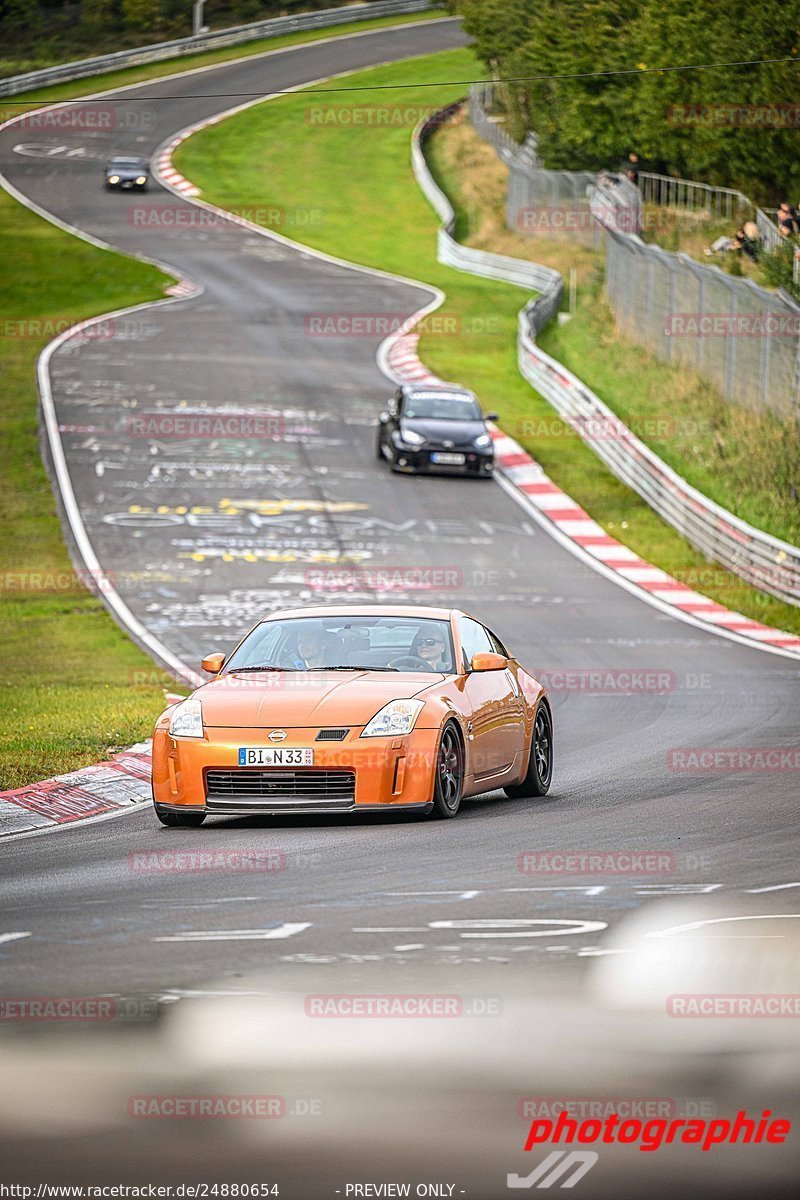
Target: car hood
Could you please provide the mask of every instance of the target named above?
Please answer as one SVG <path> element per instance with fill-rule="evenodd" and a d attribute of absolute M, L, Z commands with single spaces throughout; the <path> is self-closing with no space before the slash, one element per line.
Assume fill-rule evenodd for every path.
<path fill-rule="evenodd" d="M 135 179 L 141 176 L 148 174 L 148 167 L 134 167 L 130 166 L 122 167 L 109 167 L 106 168 L 105 176 L 116 175 L 123 179 Z"/>
<path fill-rule="evenodd" d="M 346 673 L 321 671 L 310 673 L 301 672 L 229 673 L 202 686 L 194 693 L 202 702 L 204 727 L 251 727 L 268 728 L 361 726 L 365 724 L 390 700 L 411 698 L 444 678 L 440 673 Z"/>
<path fill-rule="evenodd" d="M 440 444 L 445 440 L 460 446 L 468 445 L 475 437 L 487 432 L 483 421 L 437 420 L 429 418 L 414 418 L 401 421 L 401 429 L 410 429 L 425 437 L 430 442 Z"/>

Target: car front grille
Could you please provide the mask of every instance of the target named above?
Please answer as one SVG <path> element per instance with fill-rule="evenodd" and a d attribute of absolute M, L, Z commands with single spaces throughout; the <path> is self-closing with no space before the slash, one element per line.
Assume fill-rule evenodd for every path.
<path fill-rule="evenodd" d="M 271 807 L 273 802 L 281 807 L 290 807 L 294 805 L 323 804 L 327 807 L 349 807 L 355 801 L 355 775 L 354 771 L 314 769 L 282 770 L 275 769 L 263 770 L 212 769 L 206 772 L 206 787 L 207 805 L 211 808 L 233 806 Z"/>

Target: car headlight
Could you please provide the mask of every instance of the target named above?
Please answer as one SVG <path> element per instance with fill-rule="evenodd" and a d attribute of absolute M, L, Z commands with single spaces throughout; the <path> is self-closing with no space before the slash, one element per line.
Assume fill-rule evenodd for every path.
<path fill-rule="evenodd" d="M 480 448 L 486 447 L 491 444 L 492 438 L 486 433 L 479 435 L 473 440 L 473 446 Z"/>
<path fill-rule="evenodd" d="M 136 178 L 137 185 L 144 185 L 147 181 L 147 177 L 143 175 Z"/>
<path fill-rule="evenodd" d="M 200 700 L 191 697 L 176 706 L 171 715 L 169 726 L 170 735 L 174 737 L 182 737 L 203 738 L 202 708 Z"/>
<path fill-rule="evenodd" d="M 420 446 L 424 444 L 426 439 L 421 435 L 415 431 L 410 429 L 402 429 L 401 433 L 404 441 L 411 445 Z"/>
<path fill-rule="evenodd" d="M 120 177 L 117 175 L 113 175 L 108 178 L 107 182 L 112 184 L 116 184 L 120 181 Z"/>
<path fill-rule="evenodd" d="M 363 737 L 388 736 L 397 736 L 410 733 L 413 729 L 420 712 L 424 706 L 424 701 L 409 699 L 392 701 L 383 707 L 366 725 L 361 735 Z"/>

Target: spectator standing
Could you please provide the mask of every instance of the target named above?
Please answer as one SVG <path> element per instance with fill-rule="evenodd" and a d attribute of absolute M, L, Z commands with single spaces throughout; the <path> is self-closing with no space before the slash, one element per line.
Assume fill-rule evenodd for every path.
<path fill-rule="evenodd" d="M 638 186 L 639 171 L 640 167 L 638 154 L 632 151 L 628 156 L 627 160 L 623 166 L 623 171 L 627 179 L 635 185 Z"/>

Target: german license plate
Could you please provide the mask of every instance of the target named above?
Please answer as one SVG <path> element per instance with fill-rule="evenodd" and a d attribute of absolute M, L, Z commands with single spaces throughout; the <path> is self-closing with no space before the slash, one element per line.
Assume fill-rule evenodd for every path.
<path fill-rule="evenodd" d="M 312 766 L 314 761 L 314 748 L 242 747 L 238 751 L 238 765 L 242 767 L 268 767 L 280 766 L 285 767 Z"/>
<path fill-rule="evenodd" d="M 465 455 L 460 453 L 435 452 L 431 454 L 431 462 L 440 465 L 463 465 L 465 461 Z"/>

